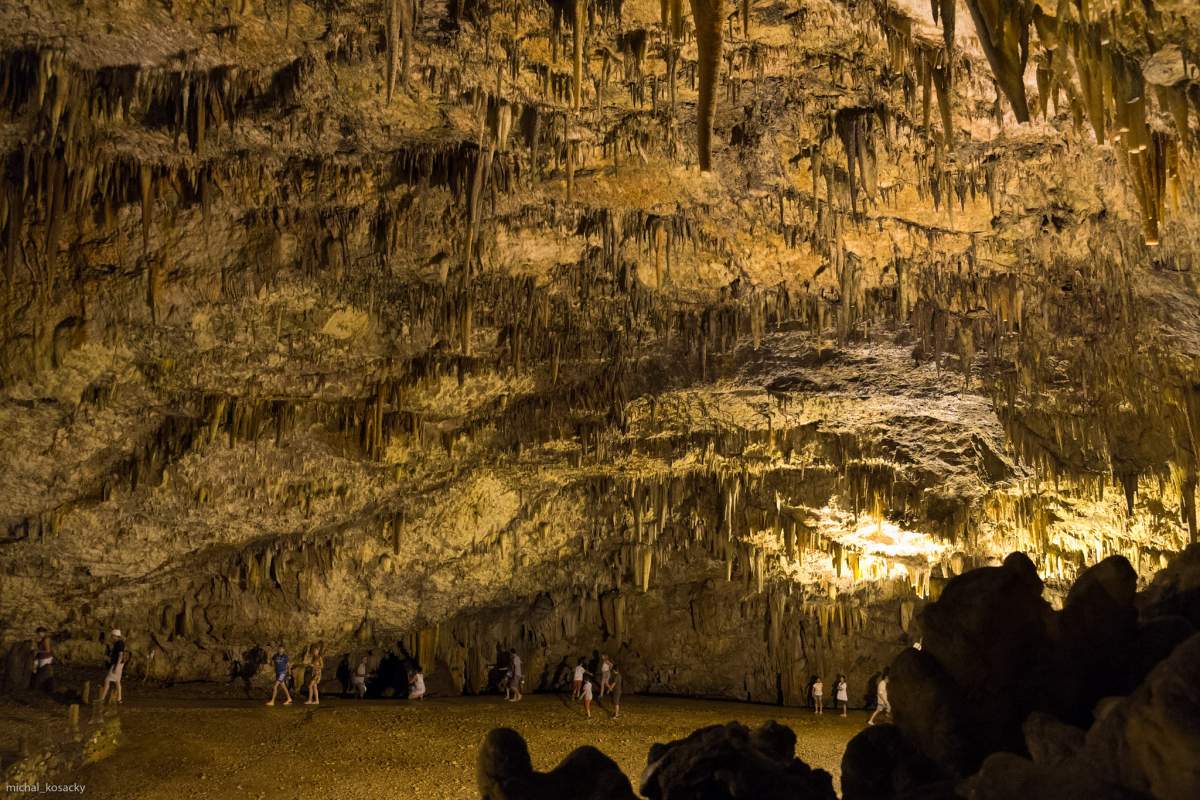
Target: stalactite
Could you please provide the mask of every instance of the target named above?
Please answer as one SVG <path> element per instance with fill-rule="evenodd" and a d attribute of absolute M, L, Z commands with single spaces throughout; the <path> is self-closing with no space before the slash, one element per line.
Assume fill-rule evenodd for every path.
<path fill-rule="evenodd" d="M 573 0 L 573 44 L 574 48 L 573 67 L 572 106 L 577 112 L 582 106 L 583 82 L 583 58 L 585 47 L 587 16 L 588 11 L 587 0 Z"/>
<path fill-rule="evenodd" d="M 722 56 L 724 9 L 724 0 L 691 0 L 698 52 L 699 95 L 697 105 L 697 148 L 700 171 L 707 172 L 712 170 L 712 141 L 716 107 L 716 92 Z"/>
<path fill-rule="evenodd" d="M 973 19 L 978 37 L 998 84 L 1008 98 L 1018 122 L 1024 123 L 1030 120 L 1023 78 L 1029 54 L 1029 26 L 1032 19 L 1031 10 L 1026 0 L 966 0 Z"/>

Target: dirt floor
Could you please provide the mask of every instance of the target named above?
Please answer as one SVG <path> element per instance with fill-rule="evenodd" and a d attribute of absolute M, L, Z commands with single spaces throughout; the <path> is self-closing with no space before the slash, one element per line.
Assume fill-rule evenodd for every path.
<path fill-rule="evenodd" d="M 797 754 L 809 764 L 831 771 L 837 782 L 841 754 L 848 740 L 865 724 L 866 714 L 816 716 L 801 709 L 733 703 L 626 696 L 619 720 L 605 708 L 593 707 L 593 721 L 586 720 L 580 705 L 553 695 L 528 696 L 519 704 L 506 703 L 499 697 L 430 699 L 418 702 L 326 699 L 320 706 L 263 707 L 262 701 L 207 696 L 178 689 L 141 698 L 133 691 L 119 711 L 124 737 L 117 754 L 60 780 L 86 784 L 86 798 L 122 800 L 184 800 L 188 798 L 330 798 L 334 800 L 393 797 L 435 800 L 476 799 L 475 774 L 476 750 L 487 731 L 496 726 L 512 726 L 527 739 L 536 768 L 550 769 L 574 748 L 590 743 L 617 760 L 636 787 L 650 744 L 682 737 L 698 727 L 737 719 L 752 726 L 773 718 L 792 727 L 798 735 Z"/>

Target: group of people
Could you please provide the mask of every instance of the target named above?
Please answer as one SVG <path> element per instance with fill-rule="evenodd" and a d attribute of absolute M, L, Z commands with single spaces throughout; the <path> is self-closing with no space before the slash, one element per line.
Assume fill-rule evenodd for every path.
<path fill-rule="evenodd" d="M 839 674 L 835 686 L 835 706 L 841 710 L 841 716 L 846 717 L 848 712 L 848 685 L 844 674 Z M 820 715 L 824 714 L 824 685 L 820 676 L 813 676 L 810 683 L 812 700 L 815 714 Z"/>
<path fill-rule="evenodd" d="M 284 706 L 293 704 L 292 692 L 302 683 L 306 691 L 305 705 L 320 705 L 320 685 L 323 673 L 324 659 L 321 645 L 310 646 L 294 664 L 281 643 L 270 660 L 274 671 L 274 682 L 267 706 L 274 706 L 282 693 Z M 623 684 L 621 672 L 607 655 L 601 655 L 595 671 L 589 670 L 587 658 L 580 657 L 572 672 L 572 699 L 582 702 L 587 719 L 591 719 L 594 699 L 609 696 L 613 705 L 613 718 L 619 718 Z M 404 666 L 401 677 L 406 679 L 408 699 L 419 700 L 426 696 L 424 672 L 415 662 L 399 660 L 391 654 L 378 662 L 372 649 L 359 658 L 351 671 L 348 655 L 339 671 L 345 693 L 364 699 L 368 690 L 368 681 L 379 676 L 389 658 Z M 106 675 L 99 703 L 107 703 L 111 697 L 118 704 L 123 702 L 122 677 L 130 655 L 122 631 L 115 627 L 111 631 L 106 654 Z M 55 685 L 54 670 L 55 656 L 52 636 L 44 627 L 38 627 L 32 645 L 32 688 L 53 693 Z M 502 653 L 503 663 L 492 666 L 501 671 L 500 685 L 508 702 L 519 702 L 523 697 L 523 662 L 514 647 Z M 891 713 L 888 691 L 889 671 L 884 669 L 875 686 L 876 705 L 867 725 L 874 725 L 879 715 Z M 848 715 L 849 696 L 846 675 L 838 674 L 834 688 L 835 707 L 844 718 Z M 825 710 L 824 680 L 814 674 L 809 683 L 814 713 L 821 716 Z"/>
<path fill-rule="evenodd" d="M 32 673 L 30 685 L 33 690 L 54 694 L 56 689 L 55 670 L 55 655 L 53 637 L 45 627 L 37 627 L 32 647 Z M 106 672 L 100 702 L 107 703 L 110 697 L 118 704 L 123 703 L 122 677 L 129 655 L 124 637 L 120 629 L 115 628 L 110 631 L 110 639 L 106 648 L 105 665 Z"/>
<path fill-rule="evenodd" d="M 603 698 L 606 693 L 610 696 L 614 707 L 613 718 L 619 718 L 623 684 L 623 680 L 619 670 L 607 655 L 601 655 L 598 675 L 588 670 L 585 658 L 580 658 L 573 671 L 573 700 L 582 700 L 588 720 L 592 718 L 591 706 L 596 694 L 595 685 L 599 685 L 599 697 Z"/>
<path fill-rule="evenodd" d="M 891 714 L 888 692 L 889 670 L 885 668 L 877 681 L 875 691 L 876 707 L 868 721 L 868 725 L 874 725 L 877 717 L 881 714 Z M 841 710 L 841 716 L 846 717 L 848 713 L 848 706 L 849 700 L 847 680 L 845 674 L 839 674 L 835 686 L 835 707 Z M 824 714 L 824 685 L 820 676 L 813 675 L 810 681 L 810 694 L 815 714 L 820 715 Z"/>
<path fill-rule="evenodd" d="M 292 664 L 283 645 L 280 644 L 271 659 L 275 677 L 270 700 L 265 704 L 269 706 L 275 705 L 281 689 L 284 697 L 283 705 L 291 705 L 293 701 L 291 691 L 297 683 L 293 671 L 300 672 L 307 694 L 304 705 L 320 705 L 320 683 L 323 675 L 324 657 L 321 645 L 309 647 L 297 664 Z M 375 664 L 374 651 L 370 650 L 360 657 L 343 688 L 351 690 L 356 698 L 363 699 L 367 694 L 368 680 L 377 674 L 379 664 Z M 415 666 L 407 674 L 408 699 L 419 700 L 424 698 L 426 690 L 423 672 L 419 666 Z"/>

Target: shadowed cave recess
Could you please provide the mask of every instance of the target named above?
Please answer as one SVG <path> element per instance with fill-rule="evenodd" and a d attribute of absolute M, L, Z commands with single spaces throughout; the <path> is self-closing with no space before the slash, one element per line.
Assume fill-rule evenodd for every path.
<path fill-rule="evenodd" d="M 845 758 L 901 765 L 867 790 L 842 778 L 845 797 L 999 797 L 1024 766 L 978 770 L 989 752 L 1039 755 L 1029 725 L 1090 727 L 1100 697 L 1153 692 L 1155 674 L 1195 651 L 1196 601 L 1196 497 L 1200 418 L 1200 154 L 1200 4 L 1189 0 L 233 0 L 10 0 L 0 6 L 0 642 L 19 651 L 39 624 L 53 632 L 60 665 L 101 663 L 108 629 L 126 630 L 136 677 L 162 683 L 222 679 L 254 647 L 323 645 L 327 654 L 402 646 L 423 665 L 433 695 L 486 693 L 500 648 L 522 653 L 528 690 L 552 689 L 568 659 L 604 651 L 621 666 L 626 691 L 804 706 L 811 675 L 847 675 L 856 707 L 889 662 L 925 708 L 988 708 L 954 666 L 972 635 L 1026 653 L 1046 687 L 1094 648 L 1150 654 L 1093 670 L 1116 678 L 1015 707 L 1042 715 L 1003 720 L 905 718 L 854 740 Z M 732 729 L 673 749 L 730 747 L 771 774 L 789 735 L 767 727 L 752 735 Z M 1193 796 L 1183 782 L 1105 775 L 1113 795 L 1088 784 L 1079 797 Z M 826 797 L 824 787 L 779 780 L 717 796 L 637 786 L 649 797 Z M 1199 737 L 1150 723 L 1174 761 L 1195 761 Z M 531 779 L 516 789 L 495 778 L 492 800 L 569 796 Z M 976 671 L 1029 696 L 998 655 Z M 1029 625 L 1004 627 L 978 607 L 993 600 Z M 498 731 L 483 754 L 524 748 Z M 1178 689 L 1198 709 L 1195 674 Z M 660 769 L 662 786 L 691 772 Z"/>

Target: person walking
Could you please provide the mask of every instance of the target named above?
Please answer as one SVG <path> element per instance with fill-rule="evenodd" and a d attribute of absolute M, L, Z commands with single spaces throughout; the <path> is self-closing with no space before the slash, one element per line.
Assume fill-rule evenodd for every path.
<path fill-rule="evenodd" d="M 889 669 L 885 668 L 878 682 L 876 690 L 876 707 L 868 721 L 868 725 L 874 725 L 876 718 L 881 712 L 890 715 L 890 704 L 888 696 Z"/>
<path fill-rule="evenodd" d="M 837 706 L 841 709 L 841 716 L 846 717 L 848 709 L 848 687 L 846 678 L 844 674 L 839 674 L 835 687 L 835 698 Z"/>
<path fill-rule="evenodd" d="M 304 704 L 320 704 L 319 685 L 321 681 L 323 666 L 323 659 L 321 647 L 318 645 L 312 649 L 310 659 L 310 664 L 312 672 L 308 685 L 308 698 Z"/>
<path fill-rule="evenodd" d="M 607 655 L 602 655 L 600 668 L 599 693 L 600 698 L 603 698 L 607 690 L 613 664 Z"/>
<path fill-rule="evenodd" d="M 823 714 L 823 680 L 818 676 L 812 686 L 812 691 L 815 714 L 819 715 Z"/>
<path fill-rule="evenodd" d="M 34 652 L 32 689 L 53 693 L 55 689 L 54 668 L 53 670 L 54 657 L 52 640 L 47 630 L 43 627 L 37 627 L 36 632 L 36 640 Z"/>
<path fill-rule="evenodd" d="M 272 658 L 275 678 L 270 700 L 265 705 L 274 707 L 278 693 L 281 688 L 285 698 L 284 705 L 292 705 L 292 698 L 288 687 L 289 669 L 288 671 L 289 659 L 281 643 Z"/>
<path fill-rule="evenodd" d="M 122 676 L 124 666 L 127 660 L 126 644 L 121 630 L 115 628 L 110 632 L 113 640 L 108 652 L 108 671 L 105 679 L 105 683 L 100 700 L 100 704 L 107 704 L 109 692 L 113 691 L 116 704 L 123 704 Z"/>
<path fill-rule="evenodd" d="M 522 662 L 515 648 L 510 648 L 510 664 L 509 687 L 511 691 L 510 702 L 518 702 L 522 699 L 521 684 L 523 676 L 522 667 Z"/>
<path fill-rule="evenodd" d="M 356 697 L 361 700 L 365 697 L 366 691 L 366 685 L 369 668 L 367 655 L 363 655 L 359 661 L 352 679 L 352 687 Z"/>
<path fill-rule="evenodd" d="M 582 697 L 585 709 L 586 715 L 589 720 L 592 718 L 591 711 L 591 706 L 593 699 L 593 682 L 589 679 L 585 679 L 582 690 Z"/>
<path fill-rule="evenodd" d="M 573 680 L 573 692 L 572 699 L 577 700 L 581 698 L 582 694 L 582 689 L 584 678 L 586 674 L 585 659 L 581 657 L 574 669 Z"/>

